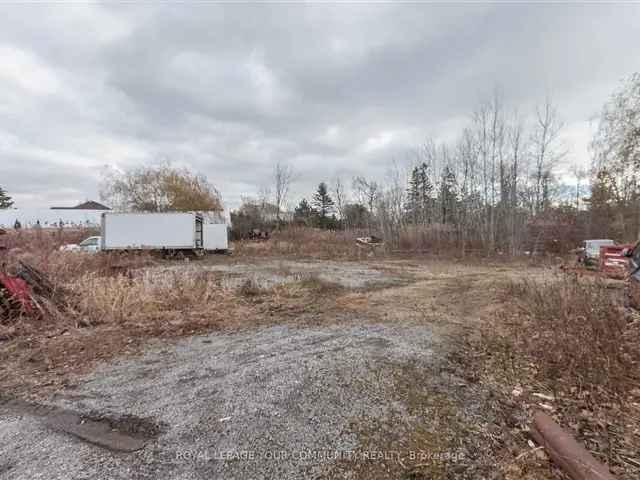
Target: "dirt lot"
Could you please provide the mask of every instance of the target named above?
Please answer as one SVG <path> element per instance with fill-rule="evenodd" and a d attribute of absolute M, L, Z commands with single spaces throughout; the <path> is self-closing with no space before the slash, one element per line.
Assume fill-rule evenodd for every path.
<path fill-rule="evenodd" d="M 482 478 L 494 471 L 499 425 L 493 415 L 491 394 L 454 361 L 460 338 L 500 308 L 499 286 L 523 273 L 522 266 L 476 265 L 455 262 L 373 260 L 358 262 L 272 260 L 250 262 L 214 257 L 201 262 L 163 264 L 135 271 L 134 276 L 155 287 L 169 277 L 175 282 L 188 275 L 212 275 L 221 293 L 219 304 L 195 316 L 174 316 L 158 325 L 100 325 L 90 328 L 64 328 L 5 343 L 0 381 L 18 395 L 35 400 L 39 408 L 7 403 L 0 407 L 0 473 L 6 479 L 129 478 Z M 50 426 L 60 412 L 72 412 L 72 421 L 107 421 L 109 425 L 146 445 L 136 452 L 117 452 L 89 443 Z"/>

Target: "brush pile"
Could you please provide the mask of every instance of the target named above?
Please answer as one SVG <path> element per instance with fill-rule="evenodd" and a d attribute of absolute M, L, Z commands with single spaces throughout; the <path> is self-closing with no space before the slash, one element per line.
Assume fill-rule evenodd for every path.
<path fill-rule="evenodd" d="M 56 317 L 62 314 L 69 306 L 69 293 L 65 290 L 54 285 L 44 273 L 24 261 L 19 261 L 13 275 L 1 269 L 0 274 L 0 324 L 10 324 L 24 317 L 38 318 L 49 317 Z"/>

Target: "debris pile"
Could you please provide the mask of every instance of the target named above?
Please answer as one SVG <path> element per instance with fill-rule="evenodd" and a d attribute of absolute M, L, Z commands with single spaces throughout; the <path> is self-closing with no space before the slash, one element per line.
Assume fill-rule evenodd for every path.
<path fill-rule="evenodd" d="M 383 241 L 381 238 L 371 235 L 373 236 L 364 237 L 360 237 L 356 238 L 356 243 L 360 245 L 364 245 L 379 246 L 383 245 Z"/>
<path fill-rule="evenodd" d="M 361 248 L 363 247 L 367 247 L 370 249 L 369 256 L 374 256 L 376 249 L 376 247 L 380 247 L 384 245 L 384 243 L 382 239 L 378 237 L 371 235 L 373 236 L 361 237 L 356 238 L 356 245 Z"/>
<path fill-rule="evenodd" d="M 65 292 L 57 288 L 44 273 L 23 261 L 19 261 L 14 274 L 10 274 L 2 269 L 0 273 L 0 323 L 8 323 L 22 317 L 40 317 L 54 316 L 67 307 L 67 301 Z"/>
<path fill-rule="evenodd" d="M 33 305 L 31 301 L 27 284 L 22 278 L 11 276 L 0 271 L 0 318 L 5 319 L 11 319 L 26 314 L 32 314 L 33 310 Z"/>
<path fill-rule="evenodd" d="M 590 267 L 583 262 L 579 262 L 575 265 L 561 265 L 560 268 L 564 273 L 573 274 L 579 276 L 592 276 L 615 279 L 619 280 L 624 279 L 628 276 L 628 263 L 627 252 L 633 249 L 633 244 L 621 244 L 617 245 L 608 245 L 600 247 L 598 261 Z M 581 249 L 577 249 L 573 252 L 580 254 Z"/>
<path fill-rule="evenodd" d="M 267 231 L 258 229 L 254 229 L 249 232 L 248 237 L 251 240 L 269 240 L 271 234 Z"/>

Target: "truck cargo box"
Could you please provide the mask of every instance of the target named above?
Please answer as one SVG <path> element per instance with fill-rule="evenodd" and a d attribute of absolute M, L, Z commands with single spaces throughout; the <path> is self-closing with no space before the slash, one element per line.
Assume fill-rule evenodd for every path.
<path fill-rule="evenodd" d="M 201 215 L 194 213 L 116 213 L 108 212 L 102 214 L 102 250 L 194 250 L 203 248 L 203 221 Z"/>
<path fill-rule="evenodd" d="M 224 251 L 228 250 L 228 232 L 226 224 L 213 224 L 209 223 L 204 225 L 204 249 L 207 251 Z"/>

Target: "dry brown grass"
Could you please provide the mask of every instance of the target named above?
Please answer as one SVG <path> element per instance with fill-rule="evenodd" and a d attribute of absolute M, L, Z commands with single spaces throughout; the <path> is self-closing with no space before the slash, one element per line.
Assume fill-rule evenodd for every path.
<path fill-rule="evenodd" d="M 62 252 L 58 249 L 64 244 L 75 243 L 98 233 L 95 229 L 56 229 L 42 230 L 33 229 L 15 232 L 0 237 L 0 243 L 8 248 L 0 253 L 0 259 L 5 269 L 10 271 L 14 269 L 19 261 L 26 262 L 46 274 L 54 284 L 62 284 L 78 278 L 88 273 L 96 273 L 102 275 L 109 275 L 127 268 L 138 268 L 152 263 L 151 257 L 147 254 L 99 253 L 99 255 L 80 252 Z"/>
<path fill-rule="evenodd" d="M 94 229 L 32 229 L 3 235 L 0 240 L 6 248 L 0 252 L 0 260 L 3 270 L 13 275 L 21 269 L 20 262 L 24 262 L 42 272 L 52 286 L 53 294 L 34 298 L 38 306 L 35 315 L 24 315 L 8 318 L 0 318 L 0 341 L 31 334 L 50 327 L 74 327 L 102 321 L 104 310 L 88 311 L 89 297 L 76 286 L 84 282 L 96 278 L 116 277 L 131 270 L 151 264 L 153 260 L 149 255 L 141 254 L 101 253 L 97 254 L 59 251 L 60 246 L 69 243 L 76 243 L 96 233 Z M 114 308 L 126 301 L 126 294 L 123 290 L 109 300 Z M 101 291 L 105 299 L 109 292 L 96 285 L 95 295 Z"/>
<path fill-rule="evenodd" d="M 363 249 L 356 244 L 355 239 L 360 236 L 367 235 L 365 232 L 324 230 L 307 227 L 290 227 L 279 231 L 274 232 L 269 240 L 263 241 L 239 241 L 234 244 L 234 255 L 243 257 L 263 256 L 295 257 L 300 258 L 305 257 L 309 258 L 354 259 L 366 256 L 369 252 L 368 248 Z"/>
<path fill-rule="evenodd" d="M 143 274 L 132 277 L 128 275 L 102 276 L 90 272 L 67 285 L 77 302 L 74 306 L 77 315 L 84 319 L 86 324 L 115 323 L 123 324 L 154 321 L 160 323 L 181 316 L 196 316 L 206 314 L 217 304 L 223 303 L 226 292 L 220 288 L 219 281 L 213 276 L 206 273 L 183 275 L 168 271 L 161 280 L 153 280 Z"/>
<path fill-rule="evenodd" d="M 408 225 L 398 233 L 396 249 L 410 251 L 455 252 L 462 253 L 461 243 L 459 235 L 453 227 L 449 225 L 437 224 L 429 225 Z M 476 240 L 475 243 L 471 242 L 465 242 L 465 251 L 473 253 L 484 253 L 481 243 Z"/>
<path fill-rule="evenodd" d="M 369 236 L 370 232 L 366 229 L 358 230 L 325 230 L 309 227 L 291 226 L 273 232 L 269 240 L 240 240 L 233 243 L 235 257 L 268 257 L 325 259 L 340 260 L 363 260 L 370 257 L 383 258 L 413 258 L 425 256 L 440 257 L 444 255 L 447 259 L 463 259 L 467 261 L 480 261 L 485 262 L 489 259 L 495 262 L 510 263 L 516 260 L 537 265 L 557 264 L 559 259 L 554 255 L 527 256 L 520 253 L 512 255 L 502 251 L 487 251 L 480 243 L 468 241 L 462 242 L 457 233 L 450 226 L 434 224 L 416 227 L 408 226 L 397 232 L 382 244 L 374 247 L 356 244 L 356 238 Z"/>
<path fill-rule="evenodd" d="M 241 328 L 272 323 L 327 307 L 327 298 L 340 292 L 335 286 L 306 276 L 276 286 L 240 285 L 223 281 L 224 274 L 196 269 L 152 269 L 137 268 L 146 258 L 123 256 L 79 254 L 47 250 L 31 252 L 32 262 L 49 274 L 56 284 L 57 292 L 64 292 L 65 307 L 56 315 L 13 319 L 9 322 L 0 322 L 0 388 L 13 388 L 42 393 L 42 386 L 56 387 L 64 383 L 72 372 L 78 373 L 91 366 L 94 362 L 137 351 L 151 338 L 176 337 L 218 330 L 232 331 Z M 12 262 L 25 257 L 19 252 L 12 252 Z"/>
<path fill-rule="evenodd" d="M 81 240 L 96 232 L 89 230 L 70 231 L 64 230 L 33 230 L 11 234 L 5 244 L 11 248 L 4 252 L 3 261 L 7 270 L 16 270 L 19 261 L 27 262 L 47 275 L 55 287 L 56 300 L 63 300 L 64 308 L 47 318 L 14 318 L 10 323 L 0 321 L 0 336 L 7 338 L 22 336 L 42 329 L 43 323 L 64 325 L 71 328 L 110 324 L 162 324 L 180 317 L 198 318 L 206 316 L 223 304 L 229 304 L 229 299 L 268 295 L 277 298 L 305 296 L 313 298 L 336 291 L 335 285 L 305 276 L 288 285 L 275 288 L 265 288 L 251 281 L 232 291 L 223 285 L 219 276 L 211 272 L 205 272 L 147 271 L 142 268 L 160 261 L 146 254 L 101 253 L 97 254 L 59 251 L 60 245 Z M 314 246 L 323 245 L 321 250 L 331 251 L 339 243 L 337 233 L 308 229 L 288 231 L 273 240 L 274 244 L 257 244 L 275 254 L 299 236 L 295 243 Z M 329 241 L 330 247 L 322 243 Z"/>
<path fill-rule="evenodd" d="M 401 230 L 392 238 L 385 241 L 383 245 L 372 247 L 356 244 L 356 238 L 370 236 L 369 230 L 324 230 L 310 227 L 290 226 L 273 232 L 269 240 L 241 240 L 233 243 L 235 257 L 276 257 L 351 260 L 362 260 L 372 256 L 379 258 L 402 257 L 409 258 L 426 255 L 450 258 L 462 258 L 473 261 L 484 261 L 488 259 L 499 262 L 511 262 L 517 259 L 538 265 L 558 262 L 555 255 L 542 255 L 534 257 L 522 255 L 510 255 L 506 252 L 496 251 L 488 252 L 480 243 L 468 241 L 462 242 L 457 233 L 450 227 L 436 224 L 416 227 L 408 226 Z"/>
<path fill-rule="evenodd" d="M 518 281 L 507 283 L 503 292 L 505 308 L 482 328 L 481 336 L 472 341 L 468 369 L 474 370 L 481 382 L 495 393 L 505 428 L 505 443 L 515 442 L 519 451 L 527 450 L 526 428 L 535 409 L 546 411 L 581 441 L 621 479 L 634 479 L 640 477 L 640 417 L 638 409 L 640 402 L 640 319 L 624 310 L 622 288 L 601 281 L 564 276 L 538 281 Z M 509 478 L 550 478 L 550 471 L 536 454 L 527 455 L 516 462 L 508 454 L 499 469 Z"/>
<path fill-rule="evenodd" d="M 517 358 L 526 358 L 534 361 L 536 378 L 543 380 L 555 390 L 561 390 L 573 387 L 588 388 L 593 399 L 597 401 L 603 392 L 608 399 L 611 394 L 622 395 L 640 381 L 637 369 L 640 361 L 640 346 L 636 329 L 630 327 L 628 319 L 622 304 L 622 292 L 600 281 L 578 280 L 567 275 L 547 282 L 531 281 L 521 281 L 509 283 L 504 294 L 512 301 L 512 309 L 503 314 L 504 335 L 499 338 L 503 345 L 506 368 L 519 368 Z"/>
<path fill-rule="evenodd" d="M 98 229 L 92 228 L 76 228 L 50 229 L 40 229 L 8 230 L 6 235 L 0 236 L 0 244 L 10 249 L 20 249 L 26 251 L 30 250 L 39 251 L 53 251 L 58 249 L 61 245 L 71 243 L 77 243 L 90 236 L 100 235 Z"/>

